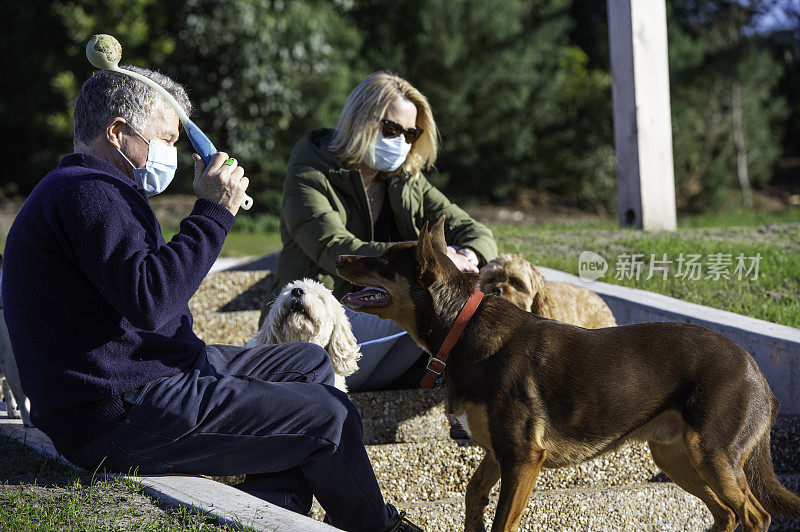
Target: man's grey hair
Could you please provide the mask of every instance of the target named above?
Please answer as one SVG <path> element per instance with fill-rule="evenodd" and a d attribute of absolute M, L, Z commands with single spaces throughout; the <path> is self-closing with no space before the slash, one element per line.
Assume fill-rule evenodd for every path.
<path fill-rule="evenodd" d="M 74 109 L 74 143 L 79 144 L 89 144 L 104 131 L 110 118 L 119 116 L 126 119 L 132 127 L 141 132 L 149 121 L 168 104 L 158 92 L 144 83 L 127 75 L 108 70 L 100 70 L 84 83 L 76 99 Z M 191 111 L 191 103 L 184 88 L 180 85 L 161 73 L 133 66 L 124 66 L 123 68 L 134 71 L 155 81 L 174 97 L 188 115 Z"/>

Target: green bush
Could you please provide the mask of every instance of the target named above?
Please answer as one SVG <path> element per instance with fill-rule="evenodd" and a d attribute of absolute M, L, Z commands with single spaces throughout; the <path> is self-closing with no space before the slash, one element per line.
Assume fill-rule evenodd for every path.
<path fill-rule="evenodd" d="M 273 214 L 267 214 L 264 213 L 252 215 L 242 216 L 237 216 L 233 231 L 243 233 L 269 233 L 278 232 L 280 227 L 280 222 L 279 217 Z"/>
<path fill-rule="evenodd" d="M 324 0 L 289 2 L 266 0 L 188 0 L 177 14 L 180 46 L 169 60 L 181 66 L 181 79 L 190 88 L 197 107 L 197 121 L 208 131 L 218 148 L 236 154 L 246 169 L 257 201 L 255 208 L 262 211 L 278 212 L 278 206 L 264 190 L 280 190 L 289 154 L 294 144 L 307 130 L 334 124 L 340 108 L 350 90 L 360 79 L 358 51 L 361 44 L 361 36 L 331 2 Z"/>
<path fill-rule="evenodd" d="M 749 179 L 755 186 L 771 180 L 773 165 L 782 152 L 780 142 L 782 122 L 788 115 L 785 99 L 774 92 L 782 73 L 780 65 L 766 51 L 763 37 L 747 31 L 757 12 L 747 9 L 737 2 L 700 1 L 672 1 L 668 28 L 673 126 L 673 146 L 678 203 L 682 208 L 698 211 L 724 204 L 730 190 L 739 189 L 737 174 L 737 157 L 733 136 L 734 132 L 732 94 L 734 83 L 741 86 L 741 100 Z"/>
<path fill-rule="evenodd" d="M 507 199 L 521 187 L 555 192 L 571 203 L 613 202 L 613 155 L 610 104 L 610 78 L 608 73 L 587 69 L 587 55 L 579 48 L 569 46 L 568 33 L 572 24 L 568 12 L 569 0 L 513 0 L 489 3 L 482 0 L 423 0 L 411 11 L 405 4 L 387 0 L 356 3 L 353 15 L 366 37 L 363 53 L 371 67 L 392 69 L 410 80 L 429 98 L 442 133 L 442 151 L 432 180 L 455 196 Z"/>

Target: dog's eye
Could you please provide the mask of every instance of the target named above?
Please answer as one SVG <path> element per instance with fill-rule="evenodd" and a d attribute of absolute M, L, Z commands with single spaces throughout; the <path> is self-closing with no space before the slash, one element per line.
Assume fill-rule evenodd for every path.
<path fill-rule="evenodd" d="M 378 257 L 377 260 L 378 265 L 383 266 L 384 266 L 388 265 L 388 261 L 389 263 L 388 258 L 380 256 L 382 257 Z"/>
<path fill-rule="evenodd" d="M 521 280 L 520 280 L 516 278 L 511 278 L 509 281 L 510 284 L 516 288 L 520 290 L 524 290 L 526 288 L 525 287 Z"/>

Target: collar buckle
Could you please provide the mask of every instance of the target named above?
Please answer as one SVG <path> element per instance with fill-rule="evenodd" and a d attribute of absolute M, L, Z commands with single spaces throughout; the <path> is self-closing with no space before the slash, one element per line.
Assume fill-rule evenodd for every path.
<path fill-rule="evenodd" d="M 426 369 L 435 375 L 440 376 L 446 366 L 446 363 L 435 356 L 432 356 L 429 360 L 426 366 Z M 433 364 L 439 367 L 437 368 L 432 367 L 432 363 Z"/>

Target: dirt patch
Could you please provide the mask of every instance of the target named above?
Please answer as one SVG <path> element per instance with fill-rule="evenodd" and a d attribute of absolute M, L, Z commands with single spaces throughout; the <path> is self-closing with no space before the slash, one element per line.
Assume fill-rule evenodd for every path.
<path fill-rule="evenodd" d="M 566 209 L 550 210 L 541 209 L 525 210 L 511 206 L 493 205 L 476 205 L 464 207 L 465 211 L 478 221 L 488 224 L 493 224 L 497 223 L 506 224 L 518 223 L 527 225 L 539 223 L 584 222 L 609 220 L 611 217 L 588 213 L 583 211 Z"/>
<path fill-rule="evenodd" d="M 89 472 L 72 469 L 52 458 L 43 456 L 4 435 L 0 444 L 0 480 L 0 501 L 7 500 L 12 493 L 22 491 L 23 496 L 36 498 L 40 504 L 55 503 L 74 496 L 77 492 L 88 490 L 101 506 L 108 507 L 149 507 L 149 513 L 157 517 L 165 511 L 154 505 L 149 497 L 143 494 L 127 490 L 120 480 L 110 477 L 96 476 Z"/>
<path fill-rule="evenodd" d="M 68 487 L 52 486 L 40 486 L 33 484 L 20 484 L 16 485 L 0 484 L 0 504 L 10 504 L 18 508 L 22 506 L 31 516 L 70 506 L 75 506 L 77 502 L 91 506 L 87 511 L 97 512 L 96 521 L 112 521 L 116 529 L 127 529 L 144 522 L 167 523 L 173 520 L 168 510 L 157 505 L 146 495 L 134 492 L 116 482 L 101 482 L 90 485 L 77 482 Z"/>
<path fill-rule="evenodd" d="M 466 211 L 479 222 L 492 224 L 497 223 L 505 224 L 514 223 L 526 224 L 543 223 L 580 222 L 611 220 L 616 220 L 615 214 L 609 212 L 600 205 L 595 212 L 579 209 L 570 205 L 566 205 L 562 199 L 549 193 L 524 188 L 517 191 L 511 200 L 502 204 L 485 203 L 474 205 L 462 206 Z"/>

